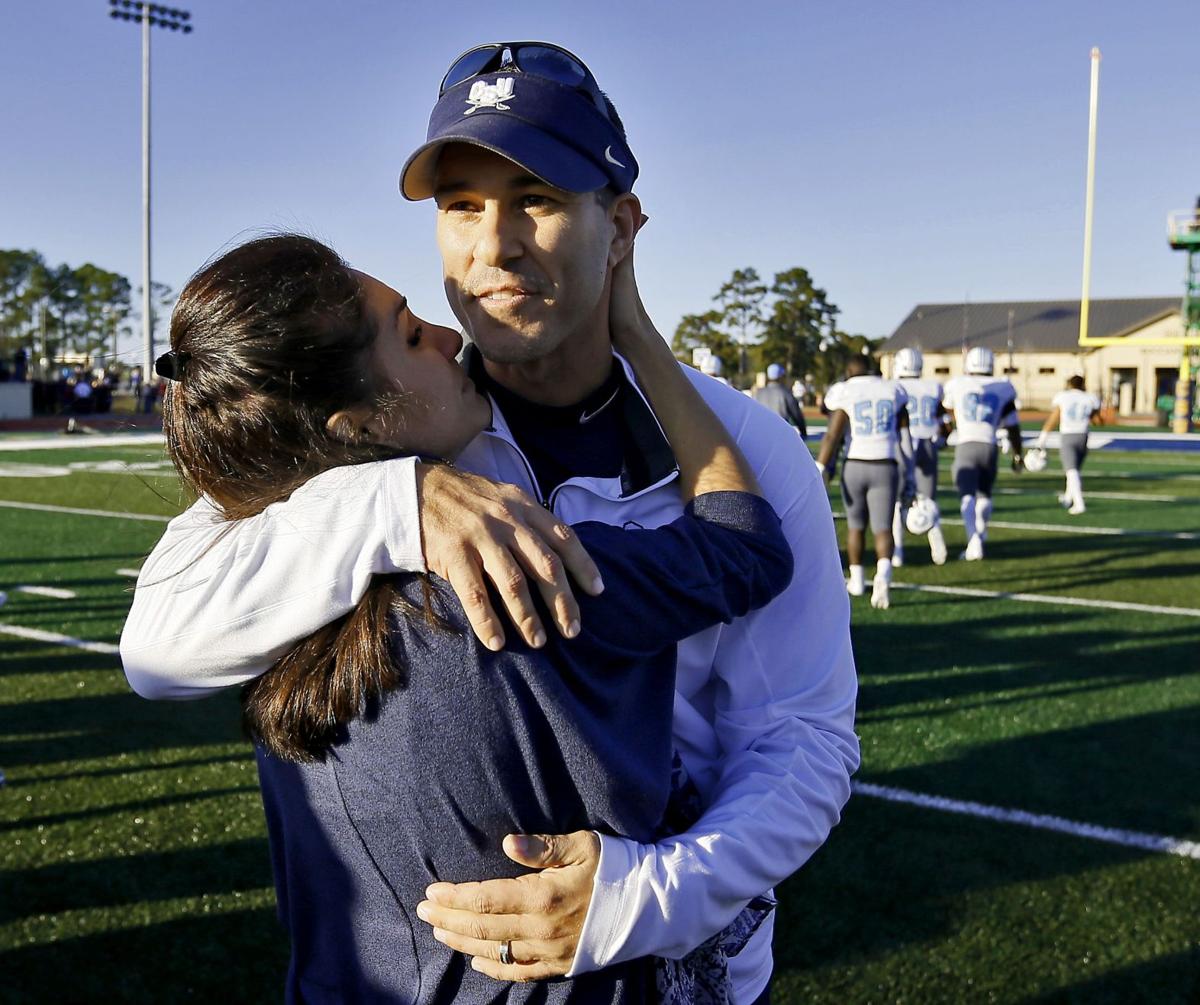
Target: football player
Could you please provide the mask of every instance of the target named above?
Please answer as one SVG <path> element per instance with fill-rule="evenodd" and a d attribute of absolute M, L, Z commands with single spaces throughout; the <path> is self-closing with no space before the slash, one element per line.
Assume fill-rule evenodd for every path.
<path fill-rule="evenodd" d="M 1040 450 L 1044 450 L 1046 438 L 1057 425 L 1060 429 L 1060 459 L 1065 478 L 1065 491 L 1059 497 L 1060 502 L 1067 507 L 1071 516 L 1086 513 L 1082 486 L 1081 469 L 1088 450 L 1088 429 L 1099 413 L 1101 404 L 1096 395 L 1086 391 L 1083 376 L 1075 375 L 1068 378 L 1066 389 L 1057 393 L 1052 400 L 1052 411 L 1046 420 L 1035 445 Z"/>
<path fill-rule="evenodd" d="M 922 378 L 923 356 L 918 348 L 905 348 L 898 352 L 895 359 L 894 375 L 908 396 L 907 415 L 913 450 L 916 494 L 933 502 L 933 523 L 927 533 L 932 561 L 938 565 L 945 564 L 947 549 L 936 506 L 938 470 L 938 450 L 945 445 L 948 428 L 946 424 L 942 385 L 936 380 Z M 893 523 L 894 552 L 893 566 L 903 565 L 903 535 L 910 499 L 902 496 L 896 508 Z"/>
<path fill-rule="evenodd" d="M 854 358 L 846 368 L 847 379 L 829 388 L 823 401 L 829 410 L 829 423 L 817 458 L 827 485 L 832 476 L 835 459 L 845 433 L 849 430 L 849 446 L 840 479 L 848 526 L 847 549 L 849 564 L 848 593 L 858 597 L 865 592 L 863 561 L 866 525 L 869 520 L 874 537 L 877 564 L 871 598 L 871 606 L 882 609 L 889 607 L 893 549 L 892 520 L 900 487 L 900 470 L 896 460 L 905 459 L 905 493 L 912 494 L 913 462 L 904 389 L 896 382 L 869 374 L 866 359 Z"/>
<path fill-rule="evenodd" d="M 944 389 L 943 404 L 952 415 L 957 434 L 953 471 L 968 541 L 966 549 L 960 557 L 969 561 L 982 560 L 988 525 L 992 509 L 991 494 L 997 471 L 997 431 L 1002 428 L 1006 431 L 1011 450 L 1013 470 L 1019 472 L 1024 466 L 1015 388 L 1008 379 L 994 377 L 994 353 L 985 347 L 974 347 L 967 354 L 964 366 L 965 373 L 948 381 Z"/>

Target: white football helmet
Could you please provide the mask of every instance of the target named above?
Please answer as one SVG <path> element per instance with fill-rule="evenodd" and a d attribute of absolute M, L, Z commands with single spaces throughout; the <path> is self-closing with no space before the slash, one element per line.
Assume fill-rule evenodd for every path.
<path fill-rule="evenodd" d="M 1047 456 L 1044 448 L 1034 446 L 1024 452 L 1023 457 L 1024 468 L 1029 472 L 1036 473 L 1044 470 L 1047 464 Z"/>
<path fill-rule="evenodd" d="M 905 525 L 909 533 L 915 536 L 925 535 L 938 523 L 940 515 L 936 502 L 928 497 L 918 495 L 908 510 L 905 520 Z"/>
<path fill-rule="evenodd" d="M 919 378 L 923 370 L 923 356 L 920 350 L 915 348 L 903 348 L 895 355 L 894 376 L 898 378 Z"/>
<path fill-rule="evenodd" d="M 986 347 L 978 346 L 973 348 L 967 353 L 964 369 L 967 374 L 989 376 L 993 374 L 995 362 L 993 352 Z"/>
<path fill-rule="evenodd" d="M 699 368 L 702 373 L 711 376 L 720 376 L 723 368 L 721 359 L 715 355 L 711 355 L 704 358 L 701 363 Z"/>

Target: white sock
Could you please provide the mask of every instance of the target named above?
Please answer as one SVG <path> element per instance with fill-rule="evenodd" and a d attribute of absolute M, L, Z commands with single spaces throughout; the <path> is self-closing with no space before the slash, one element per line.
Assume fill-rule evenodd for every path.
<path fill-rule="evenodd" d="M 968 540 L 976 535 L 976 506 L 975 497 L 970 495 L 965 495 L 961 497 L 960 506 L 960 511 L 962 515 Z"/>
<path fill-rule="evenodd" d="M 905 521 L 907 513 L 907 509 L 898 504 L 895 508 L 892 529 L 894 541 L 894 545 L 897 550 L 903 550 L 903 535 L 905 527 Z"/>
<path fill-rule="evenodd" d="M 976 531 L 981 537 L 986 537 L 987 525 L 991 515 L 993 506 L 990 497 L 977 497 L 975 505 Z"/>
<path fill-rule="evenodd" d="M 892 560 L 885 558 L 878 559 L 875 577 L 875 579 L 882 579 L 887 582 L 890 582 L 892 577 Z"/>
<path fill-rule="evenodd" d="M 1076 469 L 1072 469 L 1065 472 L 1066 484 L 1066 494 L 1070 502 L 1075 505 L 1083 505 L 1083 500 L 1082 481 L 1080 472 Z"/>
<path fill-rule="evenodd" d="M 864 567 L 860 564 L 856 565 L 852 564 L 849 567 L 849 577 L 852 582 L 859 584 L 864 584 Z"/>

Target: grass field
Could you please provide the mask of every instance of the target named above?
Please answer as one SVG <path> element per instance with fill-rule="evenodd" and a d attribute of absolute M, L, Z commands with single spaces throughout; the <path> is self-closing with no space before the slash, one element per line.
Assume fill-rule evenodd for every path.
<path fill-rule="evenodd" d="M 268 1001 L 278 999 L 288 951 L 275 919 L 263 818 L 250 748 L 239 736 L 234 696 L 187 704 L 151 704 L 129 694 L 112 650 L 130 600 L 130 576 L 178 506 L 178 487 L 152 446 L 0 452 L 0 645 L 0 879 L 0 1001 Z M 1072 519 L 1056 504 L 1056 455 L 1042 475 L 1002 476 L 986 562 L 933 567 L 922 544 L 911 540 L 896 583 L 1141 605 L 1136 610 L 895 588 L 888 612 L 854 600 L 854 634 L 861 679 L 862 783 L 1121 830 L 1200 842 L 1200 455 L 1092 453 L 1087 468 L 1088 514 Z M 982 1002 L 1185 1003 L 1200 1001 L 1200 859 L 859 795 L 824 850 L 779 892 L 776 1001 L 786 1003 Z M 11 633 L 31 629 L 98 643 L 99 652 Z M 158 517 L 144 520 L 26 508 L 30 504 Z M 964 545 L 961 526 L 946 526 L 952 555 Z M 69 597 L 19 590 L 23 585 L 71 592 Z"/>

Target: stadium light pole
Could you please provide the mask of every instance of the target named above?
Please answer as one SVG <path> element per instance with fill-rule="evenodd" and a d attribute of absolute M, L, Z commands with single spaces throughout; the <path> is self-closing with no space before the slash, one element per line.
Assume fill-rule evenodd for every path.
<path fill-rule="evenodd" d="M 142 50 L 143 242 L 143 292 L 142 301 L 144 338 L 142 371 L 143 375 L 143 392 L 150 387 L 154 363 L 153 313 L 151 303 L 151 138 L 150 113 L 151 78 L 150 71 L 151 53 L 150 30 L 153 26 L 190 35 L 193 29 L 189 22 L 192 14 L 188 11 L 134 0 L 110 0 L 109 18 L 141 24 Z"/>

